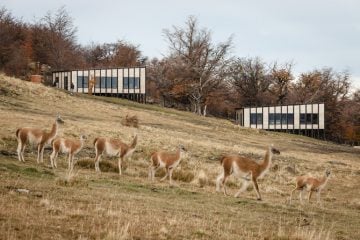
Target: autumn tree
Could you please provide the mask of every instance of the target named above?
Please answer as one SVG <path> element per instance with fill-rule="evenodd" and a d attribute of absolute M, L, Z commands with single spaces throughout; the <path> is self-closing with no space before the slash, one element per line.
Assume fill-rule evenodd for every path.
<path fill-rule="evenodd" d="M 12 16 L 12 15 L 6 8 L 1 8 L 0 11 L 0 70 L 3 70 L 5 73 L 17 76 L 26 76 L 27 65 L 30 59 L 29 51 L 27 41 L 29 34 L 26 24 Z"/>
<path fill-rule="evenodd" d="M 349 91 L 351 82 L 349 74 L 346 72 L 337 72 L 330 68 L 325 68 L 320 70 L 316 70 L 301 74 L 298 80 L 294 85 L 294 92 L 296 103 L 325 103 L 325 125 L 328 138 L 335 141 L 342 142 L 343 136 L 346 126 L 347 119 L 344 115 L 344 108 L 346 102 L 349 98 Z"/>
<path fill-rule="evenodd" d="M 275 97 L 275 104 L 278 105 L 283 105 L 287 103 L 289 93 L 291 86 L 292 80 L 294 80 L 294 78 L 291 71 L 292 67 L 292 63 L 286 63 L 282 65 L 279 65 L 279 64 L 275 62 L 270 70 L 270 76 L 271 82 L 269 88 L 270 93 Z"/>
<path fill-rule="evenodd" d="M 228 54 L 232 44 L 231 36 L 224 42 L 216 44 L 212 43 L 211 32 L 205 28 L 200 28 L 196 17 L 189 17 L 184 27 L 178 27 L 174 26 L 171 30 L 167 29 L 164 30 L 164 35 L 169 44 L 169 52 L 168 59 L 173 59 L 178 65 L 172 68 L 176 68 L 179 75 L 173 76 L 172 79 L 177 82 L 176 87 L 180 89 L 189 100 L 194 110 L 197 114 L 201 114 L 206 107 L 205 98 L 224 80 L 228 61 Z"/>

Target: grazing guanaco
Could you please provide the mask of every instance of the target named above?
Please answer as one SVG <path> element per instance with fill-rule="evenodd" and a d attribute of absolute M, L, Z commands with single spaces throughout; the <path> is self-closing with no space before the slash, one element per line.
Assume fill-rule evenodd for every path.
<path fill-rule="evenodd" d="M 112 138 L 108 138 L 100 137 L 95 139 L 94 141 L 94 145 L 96 154 L 95 161 L 95 171 L 100 172 L 99 164 L 102 154 L 106 154 L 110 156 L 117 156 L 119 157 L 118 162 L 119 171 L 119 175 L 123 174 L 122 173 L 121 166 L 122 168 L 122 161 L 131 156 L 135 150 L 137 143 L 137 136 L 136 134 L 131 144 L 126 144 L 121 141 L 122 140 Z"/>
<path fill-rule="evenodd" d="M 221 186 L 225 195 L 228 195 L 226 189 L 225 184 L 228 177 L 233 174 L 237 177 L 244 179 L 242 185 L 239 191 L 234 195 L 237 197 L 245 190 L 246 190 L 251 180 L 252 181 L 257 194 L 257 200 L 262 200 L 261 195 L 258 186 L 257 179 L 262 178 L 267 172 L 270 168 L 273 154 L 280 154 L 280 151 L 271 146 L 267 149 L 264 160 L 260 164 L 251 159 L 242 156 L 234 155 L 229 155 L 223 156 L 220 160 L 220 162 L 223 167 L 223 171 L 218 177 L 216 183 L 216 189 L 218 192 L 221 191 Z"/>
<path fill-rule="evenodd" d="M 57 136 L 58 129 L 58 125 L 64 123 L 64 122 L 58 114 L 57 116 L 50 132 L 48 132 L 45 130 L 38 128 L 30 128 L 26 127 L 17 129 L 16 133 L 16 137 L 18 142 L 17 152 L 19 161 L 25 162 L 24 157 L 24 152 L 27 141 L 31 144 L 35 144 L 37 147 L 38 152 L 37 159 L 37 163 L 43 162 L 43 153 L 45 145 L 50 144 L 53 139 Z"/>
<path fill-rule="evenodd" d="M 56 138 L 52 143 L 53 152 L 50 156 L 50 160 L 52 168 L 57 168 L 57 165 L 56 160 L 59 152 L 63 153 L 67 153 L 69 154 L 68 159 L 68 170 L 72 172 L 74 165 L 74 155 L 78 153 L 82 148 L 86 139 L 86 135 L 81 135 L 79 140 L 68 139 L 64 138 Z"/>
<path fill-rule="evenodd" d="M 161 168 L 165 168 L 166 172 L 165 176 L 159 181 L 164 181 L 169 175 L 169 180 L 171 185 L 172 183 L 172 175 L 173 171 L 179 164 L 185 152 L 187 151 L 183 145 L 179 145 L 179 146 L 176 152 L 174 153 L 159 151 L 152 153 L 150 158 L 149 175 L 150 180 L 153 181 L 155 176 L 155 172 L 159 169 Z"/>
<path fill-rule="evenodd" d="M 327 169 L 324 176 L 320 178 L 317 178 L 309 176 L 298 176 L 296 179 L 296 187 L 291 191 L 290 198 L 290 203 L 291 205 L 292 196 L 295 191 L 298 190 L 300 191 L 299 196 L 300 201 L 302 204 L 302 195 L 304 190 L 308 191 L 308 201 L 309 203 L 313 192 L 317 192 L 317 202 L 321 204 L 320 198 L 320 194 L 323 189 L 326 185 L 330 176 L 331 172 Z"/>

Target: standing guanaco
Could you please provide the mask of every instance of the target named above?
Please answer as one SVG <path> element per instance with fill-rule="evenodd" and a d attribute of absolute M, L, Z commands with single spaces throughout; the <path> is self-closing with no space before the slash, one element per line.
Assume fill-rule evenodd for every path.
<path fill-rule="evenodd" d="M 304 190 L 308 191 L 308 201 L 309 203 L 313 192 L 317 192 L 317 202 L 321 204 L 320 195 L 321 191 L 323 190 L 327 183 L 329 179 L 331 173 L 329 169 L 327 169 L 324 176 L 320 178 L 317 178 L 309 176 L 298 176 L 296 179 L 296 187 L 291 191 L 290 198 L 290 205 L 292 199 L 293 193 L 297 190 L 301 191 L 300 192 L 299 197 L 301 204 L 302 202 L 302 196 Z"/>
<path fill-rule="evenodd" d="M 237 177 L 239 177 L 243 179 L 242 187 L 240 189 L 234 196 L 237 197 L 245 190 L 249 184 L 250 180 L 252 181 L 257 194 L 257 200 L 262 200 L 261 195 L 259 191 L 257 180 L 259 178 L 261 178 L 266 174 L 270 167 L 273 154 L 280 154 L 280 151 L 271 146 L 269 146 L 266 152 L 264 160 L 260 163 L 258 163 L 253 160 L 252 159 L 236 155 L 226 155 L 221 158 L 220 162 L 223 167 L 223 171 L 218 177 L 216 183 L 216 189 L 218 192 L 221 191 L 221 186 L 225 195 L 227 195 L 225 184 L 228 177 L 233 174 Z"/>
<path fill-rule="evenodd" d="M 61 119 L 60 115 L 57 115 L 55 121 L 52 126 L 50 133 L 45 130 L 38 128 L 30 128 L 26 127 L 17 129 L 16 133 L 16 137 L 18 142 L 18 146 L 17 151 L 19 161 L 25 162 L 24 157 L 24 152 L 27 141 L 31 144 L 36 144 L 38 152 L 37 159 L 37 163 L 43 162 L 43 154 L 44 148 L 46 144 L 50 144 L 53 139 L 57 136 L 58 129 L 58 125 L 63 123 L 65 122 Z"/>

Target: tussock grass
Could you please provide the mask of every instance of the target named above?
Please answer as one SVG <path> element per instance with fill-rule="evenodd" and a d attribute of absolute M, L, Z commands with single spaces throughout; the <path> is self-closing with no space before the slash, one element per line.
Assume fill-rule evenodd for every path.
<path fill-rule="evenodd" d="M 104 172 L 119 172 L 119 167 L 118 169 L 117 161 L 101 160 L 99 166 L 101 171 Z M 94 171 L 95 171 L 95 164 L 94 159 L 80 159 L 76 162 L 75 166 L 85 169 L 90 169 Z M 126 169 L 126 164 L 123 163 L 123 169 Z"/>
<path fill-rule="evenodd" d="M 125 126 L 137 128 L 139 127 L 139 120 L 137 116 L 136 115 L 132 116 L 126 115 L 124 119 L 121 122 L 122 125 Z"/>
<path fill-rule="evenodd" d="M 359 197 L 356 190 L 360 188 L 359 159 L 360 150 L 300 136 L 252 130 L 233 125 L 230 121 L 196 116 L 191 113 L 137 103 L 115 98 L 95 97 L 79 94 L 70 95 L 66 92 L 0 75 L 0 187 L 0 236 L 5 239 L 243 239 L 360 239 Z M 36 164 L 36 148 L 28 146 L 25 152 L 25 164 L 17 161 L 15 132 L 18 127 L 41 127 L 49 130 L 57 111 L 61 114 L 66 123 L 59 128 L 59 136 L 76 137 L 85 133 L 89 138 L 81 152 L 75 156 L 78 160 L 73 173 L 68 173 L 64 154 L 58 160 L 59 167 L 53 170 L 48 167 L 50 150 L 46 149 L 44 155 L 45 164 Z M 264 200 L 260 202 L 256 201 L 252 186 L 237 199 L 215 192 L 215 180 L 222 170 L 217 158 L 222 154 L 240 154 L 258 160 L 262 159 L 267 146 L 272 143 L 281 150 L 281 155 L 274 158 L 273 165 L 269 172 L 258 184 Z M 103 173 L 96 174 L 94 170 L 94 155 L 93 139 L 100 136 L 118 138 L 129 143 L 136 131 L 139 137 L 137 149 L 132 158 L 125 161 L 123 176 L 118 176 L 117 159 L 104 157 L 99 165 Z M 297 175 L 306 174 L 321 176 L 326 168 L 331 168 L 333 175 L 322 195 L 323 207 L 313 202 L 300 205 L 297 197 L 290 206 L 287 201 Z M 155 182 L 148 181 L 148 166 L 151 153 L 158 150 L 173 151 L 182 143 L 188 150 L 188 154 L 172 174 L 177 185 L 169 186 L 169 181 L 159 182 L 164 173 L 158 170 Z M 123 126 L 119 120 L 124 119 L 127 114 L 138 118 L 141 125 L 137 128 Z M 233 195 L 241 185 L 241 181 L 231 177 L 227 183 L 229 193 Z M 28 189 L 35 194 L 20 194 L 13 189 Z"/>

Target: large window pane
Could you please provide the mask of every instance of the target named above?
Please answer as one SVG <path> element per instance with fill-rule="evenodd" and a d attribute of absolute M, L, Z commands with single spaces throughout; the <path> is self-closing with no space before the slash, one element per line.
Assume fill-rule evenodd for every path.
<path fill-rule="evenodd" d="M 134 80 L 134 87 L 135 89 L 139 89 L 140 83 L 140 79 L 137 77 L 135 77 Z"/>
<path fill-rule="evenodd" d="M 289 113 L 288 115 L 287 113 L 287 120 L 289 125 L 293 125 L 294 123 L 294 114 L 293 113 Z"/>
<path fill-rule="evenodd" d="M 77 87 L 79 88 L 83 88 L 83 76 L 77 76 Z"/>
<path fill-rule="evenodd" d="M 256 114 L 255 113 L 251 113 L 250 116 L 250 124 L 256 124 Z"/>
<path fill-rule="evenodd" d="M 318 114 L 312 114 L 312 124 L 318 124 Z"/>
<path fill-rule="evenodd" d="M 262 113 L 251 113 L 250 118 L 250 124 L 262 124 L 263 122 L 263 120 Z"/>
<path fill-rule="evenodd" d="M 269 123 L 270 125 L 274 125 L 275 123 L 275 117 L 274 113 L 270 113 L 269 116 Z"/>
<path fill-rule="evenodd" d="M 118 78 L 116 77 L 112 77 L 112 81 L 111 88 L 115 89 L 114 88 L 116 89 L 118 86 L 117 82 L 118 84 Z"/>
<path fill-rule="evenodd" d="M 124 77 L 123 79 L 123 83 L 124 89 L 128 89 L 126 88 L 133 89 L 139 89 L 140 85 L 140 79 L 137 77 Z"/>
<path fill-rule="evenodd" d="M 300 114 L 300 124 L 318 124 L 318 114 L 313 114 L 310 113 L 306 114 Z"/>
<path fill-rule="evenodd" d="M 306 122 L 306 114 L 300 114 L 300 124 L 305 124 Z"/>
<path fill-rule="evenodd" d="M 96 77 L 95 80 L 95 86 L 96 88 L 100 88 L 100 77 Z"/>
<path fill-rule="evenodd" d="M 123 80 L 123 87 L 124 89 L 128 89 L 129 87 L 129 78 L 128 77 L 124 77 Z"/>
<path fill-rule="evenodd" d="M 101 88 L 106 88 L 106 77 L 101 77 Z"/>
<path fill-rule="evenodd" d="M 110 88 L 112 86 L 111 81 L 112 78 L 110 77 L 106 77 L 106 88 Z"/>
<path fill-rule="evenodd" d="M 276 113 L 275 116 L 275 120 L 276 124 L 280 124 L 281 122 L 281 114 L 280 113 Z"/>
<path fill-rule="evenodd" d="M 83 79 L 84 84 L 84 88 L 88 88 L 88 76 L 84 76 Z"/>

